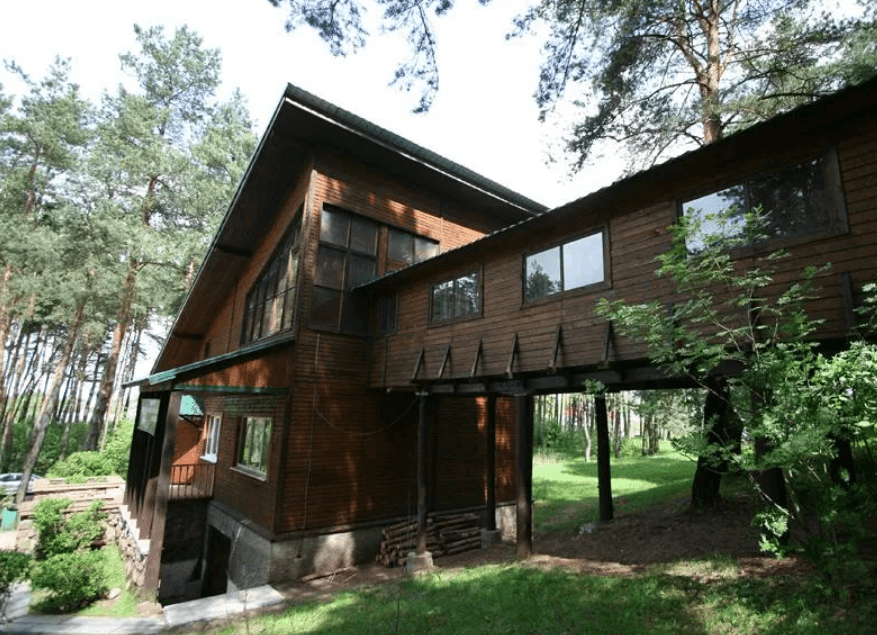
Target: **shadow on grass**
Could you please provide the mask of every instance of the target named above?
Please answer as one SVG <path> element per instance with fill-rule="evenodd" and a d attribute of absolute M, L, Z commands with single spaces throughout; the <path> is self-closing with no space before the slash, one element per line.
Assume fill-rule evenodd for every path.
<path fill-rule="evenodd" d="M 559 460 L 537 464 L 534 468 L 534 480 L 535 520 L 537 530 L 548 529 L 571 529 L 583 523 L 598 519 L 599 510 L 597 468 L 595 463 L 586 463 L 580 458 Z M 688 498 L 695 467 L 695 463 L 679 455 L 667 457 L 652 457 L 637 459 L 623 459 L 612 464 L 612 488 L 616 515 L 633 512 L 678 499 L 682 502 Z"/>
<path fill-rule="evenodd" d="M 656 635 L 758 634 L 762 635 L 844 633 L 850 635 L 872 633 L 877 603 L 871 594 L 856 605 L 839 606 L 836 598 L 826 594 L 813 578 L 779 577 L 766 579 L 734 576 L 723 578 L 655 572 L 632 577 L 602 577 L 516 564 L 484 566 L 452 574 L 435 573 L 411 580 L 345 592 L 326 604 L 310 603 L 293 606 L 283 614 L 259 618 L 259 623 L 229 632 L 248 632 L 251 626 L 264 635 L 307 632 L 320 635 L 374 633 L 487 634 L 571 634 Z M 708 574 L 708 564 L 692 563 Z"/>
<path fill-rule="evenodd" d="M 686 584 L 662 577 L 620 578 L 584 576 L 560 570 L 545 570 L 513 565 L 482 567 L 454 575 L 435 574 L 404 582 L 347 593 L 327 605 L 306 605 L 293 608 L 266 626 L 265 633 L 303 632 L 324 634 L 337 633 L 424 633 L 439 634 L 610 633 L 619 635 L 648 633 L 674 635 L 706 633 L 695 610 Z"/>

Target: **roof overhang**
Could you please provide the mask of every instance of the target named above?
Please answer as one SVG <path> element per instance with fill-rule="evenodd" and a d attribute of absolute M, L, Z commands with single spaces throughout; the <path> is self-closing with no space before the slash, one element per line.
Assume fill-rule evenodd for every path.
<path fill-rule="evenodd" d="M 502 224 L 511 224 L 544 212 L 547 208 L 449 160 L 292 85 L 288 85 L 248 166 L 154 366 L 154 372 L 174 367 L 179 359 L 189 356 L 193 346 L 202 340 L 212 318 L 234 286 L 249 258 L 254 252 L 295 180 L 313 160 L 315 149 L 328 148 L 365 163 L 377 171 L 441 194 L 458 203 L 489 214 Z"/>

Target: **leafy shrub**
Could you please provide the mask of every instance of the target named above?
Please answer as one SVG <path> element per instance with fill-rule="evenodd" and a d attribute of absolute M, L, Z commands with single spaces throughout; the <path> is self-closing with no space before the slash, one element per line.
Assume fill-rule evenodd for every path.
<path fill-rule="evenodd" d="M 82 482 L 87 477 L 118 475 L 123 477 L 126 475 L 133 427 L 133 423 L 127 420 L 122 420 L 117 425 L 115 429 L 108 438 L 103 451 L 89 451 L 75 452 L 64 459 L 56 462 L 47 472 L 48 476 L 56 478 L 66 478 L 71 482 Z"/>
<path fill-rule="evenodd" d="M 0 552 L 0 616 L 5 617 L 6 606 L 12 585 L 16 582 L 27 579 L 30 570 L 31 558 L 29 555 L 15 551 L 10 551 L 4 550 Z"/>
<path fill-rule="evenodd" d="M 95 451 L 83 451 L 74 453 L 53 465 L 48 472 L 48 476 L 52 478 L 66 478 L 70 482 L 82 482 L 89 477 L 111 475 L 114 469 L 111 459 L 103 453 Z"/>
<path fill-rule="evenodd" d="M 31 574 L 31 580 L 34 587 L 49 591 L 50 596 L 44 605 L 45 608 L 66 611 L 74 610 L 106 593 L 108 589 L 104 580 L 104 556 L 102 551 L 77 551 L 70 553 L 58 553 L 36 563 Z"/>
<path fill-rule="evenodd" d="M 46 557 L 86 549 L 104 533 L 103 523 L 107 515 L 101 511 L 102 501 L 94 501 L 88 509 L 74 514 L 65 520 L 65 512 L 73 502 L 69 498 L 43 499 L 34 507 L 33 522 L 38 534 L 37 550 L 38 557 Z"/>

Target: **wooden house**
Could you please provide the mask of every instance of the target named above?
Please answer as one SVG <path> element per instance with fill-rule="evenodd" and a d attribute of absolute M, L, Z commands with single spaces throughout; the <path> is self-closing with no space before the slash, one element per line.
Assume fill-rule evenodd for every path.
<path fill-rule="evenodd" d="M 143 380 L 126 495 L 128 508 L 149 548 L 146 583 L 166 598 L 206 594 L 328 570 L 374 557 L 381 527 L 407 517 L 419 519 L 417 553 L 425 552 L 425 513 L 461 509 L 480 512 L 486 530 L 515 531 L 520 554 L 530 553 L 532 394 L 578 390 L 586 379 L 598 379 L 611 390 L 670 385 L 674 382 L 649 364 L 641 344 L 618 337 L 593 308 L 601 297 L 673 302 L 673 289 L 654 275 L 656 257 L 670 245 L 669 227 L 683 210 L 706 211 L 733 197 L 776 210 L 769 240 L 739 254 L 745 265 L 778 245 L 791 251 L 778 277 L 793 282 L 806 265 L 831 262 L 808 309 L 824 321 L 817 337 L 841 346 L 853 327 L 863 285 L 877 272 L 877 81 L 846 90 L 630 177 L 552 211 L 293 87 L 289 87 L 253 159 L 150 378 Z"/>

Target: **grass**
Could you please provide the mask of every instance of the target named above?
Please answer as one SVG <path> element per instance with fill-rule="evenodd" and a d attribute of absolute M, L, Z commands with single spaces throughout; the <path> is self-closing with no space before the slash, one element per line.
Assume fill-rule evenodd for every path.
<path fill-rule="evenodd" d="M 538 531 L 571 530 L 583 524 L 597 520 L 599 516 L 597 465 L 595 460 L 587 463 L 580 457 L 535 455 L 533 468 L 534 528 Z M 641 510 L 657 504 L 679 499 L 681 504 L 688 498 L 696 463 L 676 452 L 665 451 L 651 457 L 644 457 L 613 459 L 611 463 L 613 495 L 616 513 L 626 513 Z"/>
<path fill-rule="evenodd" d="M 783 578 L 777 579 L 744 578 L 736 574 L 736 566 L 724 568 L 725 575 L 691 576 L 692 571 L 714 574 L 717 568 L 711 562 L 686 564 L 686 573 L 656 570 L 634 577 L 585 576 L 558 569 L 542 569 L 520 564 L 483 566 L 454 573 L 441 572 L 388 584 L 343 593 L 326 603 L 311 602 L 290 607 L 282 614 L 263 616 L 216 631 L 225 635 L 241 633 L 288 634 L 427 633 L 437 635 L 465 633 L 475 635 L 557 633 L 632 635 L 758 635 L 845 633 L 849 635 L 872 634 L 877 604 L 872 602 L 864 607 L 838 602 L 812 581 Z"/>
<path fill-rule="evenodd" d="M 718 554 L 708 559 L 674 562 L 650 567 L 631 577 L 585 575 L 526 562 L 483 566 L 462 570 L 439 570 L 430 574 L 343 592 L 324 602 L 312 601 L 291 606 L 281 613 L 258 616 L 211 632 L 227 635 L 345 634 L 499 634 L 516 635 L 549 633 L 633 635 L 821 635 L 828 633 L 871 635 L 877 622 L 877 591 L 872 583 L 864 582 L 857 596 L 849 590 L 828 588 L 818 577 L 804 574 L 760 577 L 743 574 L 736 559 Z M 596 465 L 577 457 L 537 457 L 534 461 L 535 524 L 538 531 L 565 529 L 597 518 Z M 688 498 L 695 462 L 675 453 L 666 452 L 654 457 L 612 461 L 613 492 L 619 514 Z"/>

